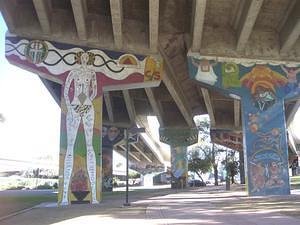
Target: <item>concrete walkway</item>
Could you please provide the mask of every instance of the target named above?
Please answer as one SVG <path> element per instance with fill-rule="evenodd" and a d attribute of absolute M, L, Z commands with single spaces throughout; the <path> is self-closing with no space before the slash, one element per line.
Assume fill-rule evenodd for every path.
<path fill-rule="evenodd" d="M 0 221 L 0 225 L 70 225 L 91 225 L 95 224 L 99 225 L 107 224 L 112 225 L 119 224 L 123 225 L 128 224 L 148 225 L 153 224 L 165 225 L 178 224 L 197 224 L 248 225 L 300 225 L 300 195 L 264 197 L 247 197 L 243 191 L 238 191 L 224 192 L 223 187 L 207 187 L 176 192 L 176 190 L 160 190 L 131 193 L 130 199 L 132 203 L 131 207 L 122 207 L 124 200 L 123 196 L 114 196 L 105 200 L 100 205 L 75 205 L 63 208 L 59 207 L 51 207 L 54 205 L 43 205 L 34 209 L 7 219 Z"/>

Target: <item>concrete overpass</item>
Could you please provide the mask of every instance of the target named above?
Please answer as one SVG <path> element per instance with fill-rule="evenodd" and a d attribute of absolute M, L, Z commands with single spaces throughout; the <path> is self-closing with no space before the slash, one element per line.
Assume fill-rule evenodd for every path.
<path fill-rule="evenodd" d="M 242 131 L 242 123 L 240 98 L 223 92 L 219 88 L 213 87 L 207 83 L 194 81 L 189 77 L 187 53 L 191 56 L 204 56 L 213 59 L 217 62 L 222 62 L 238 59 L 246 63 L 290 65 L 298 68 L 300 59 L 300 21 L 299 17 L 300 7 L 300 2 L 296 0 L 216 0 L 212 1 L 202 0 L 187 1 L 179 0 L 109 0 L 98 1 L 92 0 L 19 0 L 11 1 L 1 0 L 1 11 L 9 29 L 10 33 L 26 39 L 43 40 L 51 41 L 96 49 L 102 49 L 137 54 L 159 56 L 164 63 L 162 81 L 158 87 L 148 87 L 143 89 L 125 90 L 104 90 L 103 97 L 103 124 L 121 127 L 129 127 L 136 123 L 142 126 L 148 127 L 146 115 L 156 115 L 161 127 L 166 130 L 187 130 L 195 127 L 193 115 L 209 114 L 212 128 Z M 154 161 L 158 164 L 165 160 L 169 160 L 170 154 L 159 147 L 157 143 L 153 142 L 157 149 L 144 150 L 146 146 L 141 142 L 135 147 L 136 151 L 132 157 L 137 160 Z M 60 104 L 62 82 L 52 79 L 39 73 L 45 85 Z M 296 96 L 285 101 L 285 116 L 288 125 L 291 121 L 300 103 Z M 173 137 L 166 137 L 161 136 L 163 141 Z"/>

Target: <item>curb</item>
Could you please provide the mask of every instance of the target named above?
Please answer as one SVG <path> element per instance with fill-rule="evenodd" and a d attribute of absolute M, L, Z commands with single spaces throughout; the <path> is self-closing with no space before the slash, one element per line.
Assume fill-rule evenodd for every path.
<path fill-rule="evenodd" d="M 0 217 L 0 221 L 2 221 L 14 216 L 25 213 L 37 207 L 39 205 L 37 205 L 35 206 L 21 210 L 7 215 L 5 216 Z"/>

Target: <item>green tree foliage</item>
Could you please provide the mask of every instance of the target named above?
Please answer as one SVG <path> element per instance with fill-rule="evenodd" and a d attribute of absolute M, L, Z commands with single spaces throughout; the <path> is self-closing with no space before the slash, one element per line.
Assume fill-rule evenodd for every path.
<path fill-rule="evenodd" d="M 203 149 L 200 147 L 194 149 L 189 153 L 188 166 L 189 171 L 194 172 L 198 175 L 201 180 L 203 181 L 203 179 L 201 175 L 210 171 L 212 166 L 211 159 L 209 154 L 206 154 L 208 150 L 207 148 Z"/>
<path fill-rule="evenodd" d="M 215 145 L 211 144 L 210 133 L 210 121 L 208 116 L 206 117 L 201 116 L 201 117 L 196 118 L 195 122 L 199 130 L 199 142 L 197 146 L 191 150 L 189 158 L 189 170 L 196 173 L 200 178 L 199 174 L 203 174 L 212 170 L 213 168 L 215 180 L 215 185 L 218 185 L 218 164 L 220 160 L 220 155 L 218 151 L 222 147 Z"/>
<path fill-rule="evenodd" d="M 228 156 L 226 161 L 225 159 L 222 163 L 225 167 L 229 177 L 231 178 L 231 182 L 232 184 L 235 183 L 234 176 L 238 174 L 239 172 L 239 161 L 237 161 L 235 157 L 235 153 L 236 152 L 232 151 L 228 153 Z"/>

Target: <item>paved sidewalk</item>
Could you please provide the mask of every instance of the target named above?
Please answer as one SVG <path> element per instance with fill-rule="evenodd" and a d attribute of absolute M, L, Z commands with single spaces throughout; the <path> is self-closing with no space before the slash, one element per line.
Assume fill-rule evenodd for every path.
<path fill-rule="evenodd" d="M 123 196 L 114 197 L 104 200 L 100 205 L 74 205 L 70 207 L 58 207 L 50 208 L 54 205 L 47 207 L 37 208 L 7 219 L 0 221 L 0 225 L 78 225 L 108 224 L 111 225 L 120 224 L 157 225 L 187 224 L 188 225 L 195 224 L 240 225 L 300 225 L 300 195 L 264 197 L 247 197 L 243 191 L 224 192 L 223 187 L 207 187 L 182 191 L 170 190 L 159 190 L 148 192 L 131 193 L 131 197 L 132 207 L 122 207 L 124 200 Z"/>

